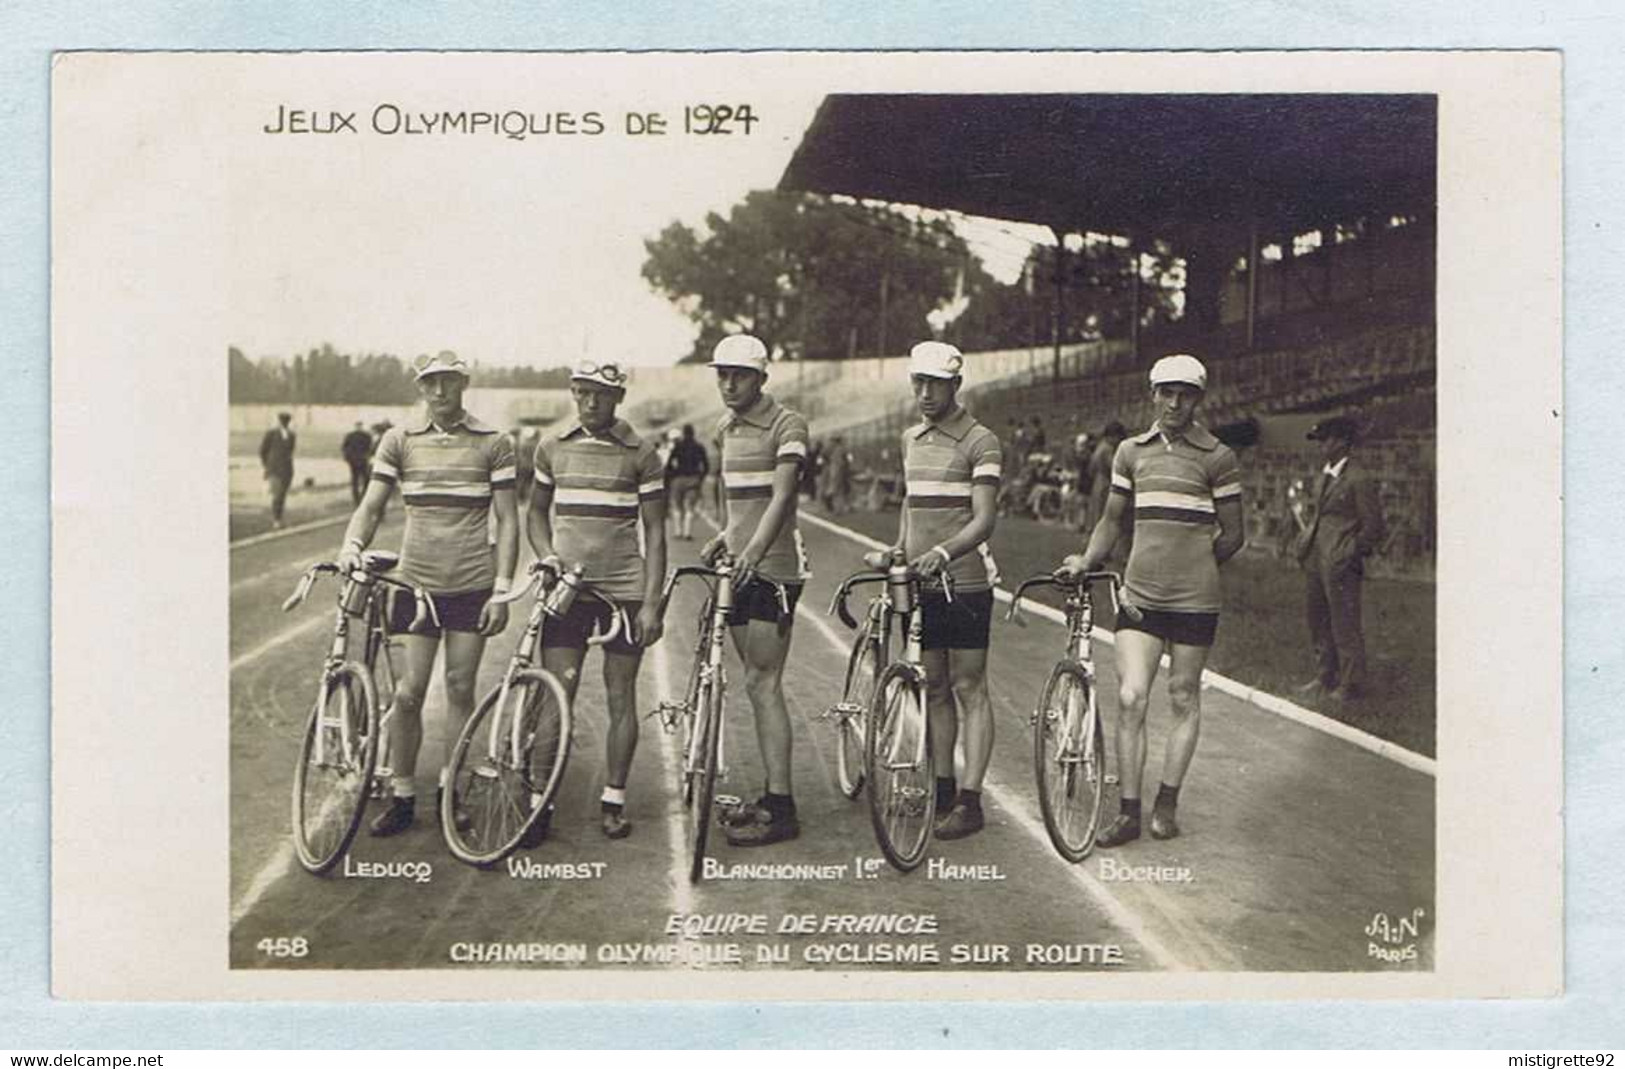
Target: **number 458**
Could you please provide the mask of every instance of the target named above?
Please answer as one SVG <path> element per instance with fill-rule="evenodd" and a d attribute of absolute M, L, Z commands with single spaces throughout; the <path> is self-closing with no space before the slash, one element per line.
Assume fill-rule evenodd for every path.
<path fill-rule="evenodd" d="M 255 945 L 258 951 L 272 958 L 304 958 L 310 950 L 305 936 L 291 937 L 263 938 Z"/>

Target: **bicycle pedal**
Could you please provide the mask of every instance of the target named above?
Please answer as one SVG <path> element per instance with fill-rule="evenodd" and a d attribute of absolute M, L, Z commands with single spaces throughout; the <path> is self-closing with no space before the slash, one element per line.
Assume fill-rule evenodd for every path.
<path fill-rule="evenodd" d="M 865 708 L 855 703 L 841 702 L 830 707 L 819 715 L 818 719 L 829 720 L 848 719 L 863 716 Z"/>
<path fill-rule="evenodd" d="M 717 808 L 724 808 L 732 810 L 741 808 L 745 804 L 743 799 L 740 796 L 721 794 L 714 796 L 714 806 Z"/>

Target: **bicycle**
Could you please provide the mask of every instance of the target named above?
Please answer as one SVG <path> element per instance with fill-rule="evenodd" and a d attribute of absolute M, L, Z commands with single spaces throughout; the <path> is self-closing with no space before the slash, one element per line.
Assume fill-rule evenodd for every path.
<path fill-rule="evenodd" d="M 876 668 L 866 721 L 861 722 L 865 741 L 864 763 L 871 822 L 883 854 L 898 871 L 911 872 L 923 860 L 933 827 L 935 812 L 935 772 L 932 759 L 922 642 L 923 620 L 918 608 L 923 581 L 899 550 L 892 550 L 885 571 L 858 572 L 844 581 L 832 606 L 849 627 L 859 628 L 844 602 L 850 587 L 873 581 L 886 581 L 886 593 L 872 601 L 867 621 L 878 619 L 880 657 L 889 646 L 892 617 L 902 617 L 905 638 L 900 659 Z M 938 575 L 939 584 L 950 603 L 953 597 L 951 576 L 945 571 Z M 861 656 L 855 644 L 854 657 Z"/>
<path fill-rule="evenodd" d="M 1114 610 L 1137 620 L 1142 615 L 1135 607 L 1117 598 L 1122 578 L 1110 571 L 1092 571 L 1070 581 L 1053 575 L 1034 576 L 1022 582 L 1013 595 L 1006 619 L 1020 624 L 1019 605 L 1029 587 L 1052 585 L 1064 588 L 1068 636 L 1065 654 L 1052 670 L 1041 699 L 1030 719 L 1034 732 L 1034 763 L 1041 811 L 1052 845 L 1066 860 L 1077 863 L 1093 850 L 1109 776 L 1104 725 L 1098 706 L 1098 689 L 1091 645 L 1094 606 L 1089 586 L 1096 581 L 1108 581 Z"/>
<path fill-rule="evenodd" d="M 508 604 L 536 592 L 523 635 L 516 645 L 500 683 L 484 696 L 460 733 L 448 760 L 447 780 L 455 803 L 441 807 L 441 829 L 451 853 L 464 863 L 483 868 L 494 866 L 514 852 L 544 817 L 562 781 L 571 745 L 573 710 L 567 691 L 555 675 L 537 663 L 545 621 L 563 617 L 582 594 L 598 599 L 612 610 L 609 630 L 589 636 L 588 643 L 594 646 L 611 642 L 626 628 L 624 609 L 583 581 L 581 565 L 560 572 L 539 562 L 531 566 L 529 581 L 491 600 Z M 467 829 L 458 828 L 457 807 L 467 815 Z"/>
<path fill-rule="evenodd" d="M 724 637 L 728 629 L 727 618 L 734 604 L 736 564 L 724 554 L 711 565 L 685 565 L 672 571 L 663 587 L 661 605 L 667 604 L 681 578 L 696 575 L 713 581 L 701 612 L 696 651 L 682 701 L 663 701 L 647 716 L 660 717 L 664 731 L 682 730 L 679 794 L 687 816 L 686 836 L 691 860 L 688 880 L 698 882 L 702 876 L 712 808 L 736 811 L 743 803 L 738 796 L 716 794 L 717 779 L 727 777 L 724 714 L 727 680 L 724 665 Z M 756 580 L 773 586 L 785 614 L 790 612 L 787 592 L 782 584 L 757 575 Z"/>
<path fill-rule="evenodd" d="M 282 609 L 288 612 L 305 600 L 321 574 L 342 575 L 345 581 L 337 600 L 333 638 L 323 665 L 315 701 L 306 723 L 292 791 L 292 822 L 296 852 L 303 867 L 317 876 L 328 873 L 351 846 L 370 799 L 384 794 L 390 770 L 377 764 L 380 751 L 387 748 L 387 726 L 392 713 L 395 682 L 385 597 L 390 587 L 412 593 L 417 608 L 410 628 L 414 630 L 428 618 L 440 623 L 428 593 L 420 587 L 384 575 L 398 564 L 398 554 L 370 550 L 362 555 L 360 568 L 345 574 L 335 563 L 321 562 L 306 570 Z M 365 629 L 359 662 L 349 656 L 351 617 L 362 620 Z M 388 695 L 388 702 L 380 700 L 380 690 Z"/>
<path fill-rule="evenodd" d="M 850 589 L 865 583 L 885 581 L 885 573 L 858 573 L 845 579 L 832 599 L 830 613 L 839 613 L 843 621 L 856 632 L 849 653 L 841 698 L 821 715 L 821 719 L 833 721 L 837 738 L 836 769 L 839 788 L 846 799 L 856 800 L 866 781 L 868 715 L 876 683 L 887 662 L 889 654 L 891 614 L 887 612 L 888 598 L 884 592 L 877 593 L 870 601 L 860 624 L 844 606 Z"/>

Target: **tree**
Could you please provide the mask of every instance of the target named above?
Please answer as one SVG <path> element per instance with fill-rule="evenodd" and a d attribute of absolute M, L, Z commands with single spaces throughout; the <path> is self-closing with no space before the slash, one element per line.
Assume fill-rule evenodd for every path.
<path fill-rule="evenodd" d="M 711 212 L 700 233 L 676 221 L 646 243 L 645 279 L 700 327 L 694 348 L 684 361 L 705 360 L 717 340 L 729 333 L 747 331 L 761 338 L 775 358 L 826 359 L 857 353 L 898 352 L 931 333 L 927 313 L 952 299 L 962 271 L 973 260 L 966 245 L 945 220 L 920 220 L 891 208 L 835 201 L 815 195 L 754 191 L 724 216 Z"/>

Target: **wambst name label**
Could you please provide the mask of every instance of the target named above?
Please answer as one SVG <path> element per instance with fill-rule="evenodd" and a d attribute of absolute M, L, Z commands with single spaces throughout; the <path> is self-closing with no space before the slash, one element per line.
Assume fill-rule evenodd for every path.
<path fill-rule="evenodd" d="M 508 875 L 514 879 L 568 881 L 602 879 L 607 869 L 607 862 L 599 861 L 575 862 L 538 862 L 528 857 L 509 857 L 506 861 Z"/>

